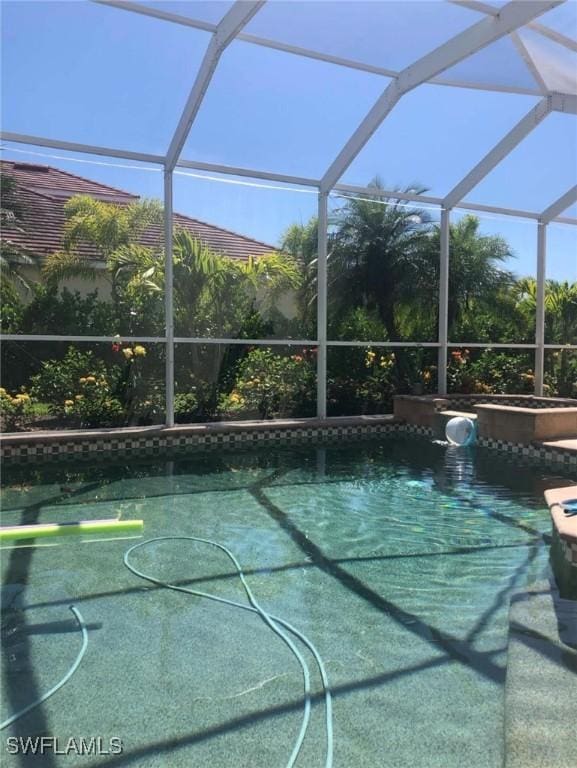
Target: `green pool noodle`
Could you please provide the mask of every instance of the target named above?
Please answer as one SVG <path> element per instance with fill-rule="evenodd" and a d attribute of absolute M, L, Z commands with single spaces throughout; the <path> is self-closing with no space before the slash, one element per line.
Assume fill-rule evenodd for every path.
<path fill-rule="evenodd" d="M 0 542 L 25 539 L 48 538 L 73 535 L 120 533 L 143 533 L 143 520 L 127 520 L 105 519 L 103 520 L 91 520 L 72 522 L 8 526 L 0 527 Z"/>

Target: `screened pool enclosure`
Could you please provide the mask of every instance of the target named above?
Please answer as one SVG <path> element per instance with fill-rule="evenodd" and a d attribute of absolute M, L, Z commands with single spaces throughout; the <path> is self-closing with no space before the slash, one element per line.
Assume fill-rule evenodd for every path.
<path fill-rule="evenodd" d="M 15 309 L 2 318 L 3 388 L 36 398 L 40 411 L 51 400 L 83 426 L 166 423 L 278 416 L 312 417 L 386 411 L 395 392 L 504 391 L 577 396 L 577 3 L 573 1 L 453 2 L 133 2 L 98 0 L 91 2 L 3 3 L 3 85 L 2 166 L 6 180 L 3 262 Z M 78 392 L 58 386 L 63 368 L 77 377 Z M 76 412 L 100 399 L 107 418 Z M 54 247 L 51 232 L 63 232 L 63 245 Z"/>

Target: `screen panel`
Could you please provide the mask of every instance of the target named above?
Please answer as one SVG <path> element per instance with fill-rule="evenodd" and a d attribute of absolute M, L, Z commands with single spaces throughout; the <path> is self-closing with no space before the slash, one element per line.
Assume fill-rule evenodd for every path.
<path fill-rule="evenodd" d="M 535 350 L 526 350 L 458 347 L 450 349 L 448 356 L 447 389 L 448 393 L 476 394 L 533 394 L 535 385 L 534 374 Z"/>
<path fill-rule="evenodd" d="M 5 2 L 2 7 L 2 94 L 3 128 L 10 131 L 101 146 L 153 153 L 164 154 L 174 133 L 210 38 L 208 33 L 90 2 Z"/>
<path fill-rule="evenodd" d="M 331 195 L 329 199 L 328 336 L 329 340 L 398 341 L 432 342 L 437 340 L 439 253 L 438 217 L 437 210 L 398 200 L 368 195 Z"/>
<path fill-rule="evenodd" d="M 452 211 L 451 218 L 449 268 L 449 342 L 534 343 L 535 337 L 536 257 L 537 249 L 537 223 L 533 220 L 501 216 L 479 215 L 475 213 Z"/>
<path fill-rule="evenodd" d="M 245 338 L 249 339 L 278 338 L 316 339 L 316 235 L 317 194 L 315 190 L 244 179 L 222 178 L 178 170 L 174 176 L 175 241 L 174 250 L 174 291 L 175 335 L 179 337 Z"/>
<path fill-rule="evenodd" d="M 234 40 L 223 54 L 182 152 L 182 158 L 218 163 L 251 169 L 296 175 L 318 180 L 389 82 L 386 78 Z"/>
<path fill-rule="evenodd" d="M 1 373 L 2 431 L 31 431 L 57 429 L 88 429 L 159 424 L 165 421 L 165 348 L 163 344 L 146 342 L 113 343 L 34 341 L 4 341 L 1 348 L 2 368 Z"/>
<path fill-rule="evenodd" d="M 577 226 L 550 223 L 547 227 L 546 242 L 546 282 L 545 305 L 545 344 L 577 345 Z"/>
<path fill-rule="evenodd" d="M 344 183 L 363 185 L 376 175 L 386 179 L 388 184 L 419 184 L 432 195 L 444 197 L 513 127 L 539 101 L 536 97 L 516 94 L 490 93 L 471 89 L 423 85 L 403 96 L 344 173 L 342 179 Z M 518 177 L 521 185 L 528 174 L 528 169 Z M 475 198 L 475 190 L 467 198 Z"/>
<path fill-rule="evenodd" d="M 368 346 L 364 347 L 329 346 L 327 357 L 327 413 L 331 416 L 392 413 L 394 394 L 429 394 L 437 391 L 437 350 L 433 348 L 414 348 Z"/>
<path fill-rule="evenodd" d="M 575 169 L 577 165 L 577 135 L 574 115 L 555 112 L 550 114 L 472 191 L 467 200 L 472 202 L 519 209 L 539 213 L 545 209 L 575 184 Z"/>
<path fill-rule="evenodd" d="M 263 345 L 178 343 L 175 348 L 175 423 L 313 417 L 316 412 L 316 348 L 284 345 L 267 346 Z"/>

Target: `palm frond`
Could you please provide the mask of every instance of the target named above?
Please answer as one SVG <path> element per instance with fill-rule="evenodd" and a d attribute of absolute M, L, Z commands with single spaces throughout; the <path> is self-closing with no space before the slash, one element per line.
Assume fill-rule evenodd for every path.
<path fill-rule="evenodd" d="M 42 275 L 46 280 L 58 282 L 73 277 L 79 277 L 85 279 L 94 281 L 97 276 L 97 272 L 93 264 L 84 259 L 82 259 L 74 252 L 65 250 L 52 253 L 46 260 L 42 268 Z"/>

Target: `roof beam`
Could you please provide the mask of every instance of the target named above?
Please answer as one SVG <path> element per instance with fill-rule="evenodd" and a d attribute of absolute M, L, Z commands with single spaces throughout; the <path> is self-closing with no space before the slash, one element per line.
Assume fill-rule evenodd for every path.
<path fill-rule="evenodd" d="M 264 4 L 264 0 L 237 0 L 217 26 L 210 41 L 188 99 L 169 147 L 165 161 L 166 169 L 170 171 L 174 168 L 184 145 L 223 52 L 234 39 L 241 30 L 253 17 Z"/>
<path fill-rule="evenodd" d="M 575 185 L 542 212 L 539 219 L 541 223 L 548 224 L 567 209 L 573 203 L 577 202 L 577 185 Z"/>
<path fill-rule="evenodd" d="M 0 139 L 20 144 L 60 149 L 66 151 L 141 161 L 161 165 L 165 162 L 162 156 L 148 155 L 113 149 L 8 132 L 0 132 Z M 296 177 L 257 170 L 181 159 L 177 164 L 177 168 L 187 168 L 233 176 L 241 176 L 311 187 L 319 187 L 321 181 L 302 177 Z M 398 199 L 417 203 L 442 206 L 443 198 L 391 190 L 379 190 L 374 188 L 342 184 L 336 184 L 333 191 L 338 194 L 361 195 Z M 538 220 L 543 214 L 522 210 L 498 207 L 461 201 L 455 207 L 464 210 Z M 577 226 L 577 219 L 568 217 L 556 217 L 553 221 Z M 4 147 L 9 152 L 11 147 Z"/>
<path fill-rule="evenodd" d="M 182 168 L 222 174 L 283 183 L 309 187 L 318 188 L 320 183 L 319 180 L 315 179 L 271 172 L 224 165 L 199 161 L 193 161 L 181 158 L 177 163 L 176 168 Z"/>
<path fill-rule="evenodd" d="M 364 62 L 285 43 L 274 40 L 242 32 L 235 36 L 237 40 L 262 47 L 343 67 L 390 78 L 394 78 L 400 75 L 398 71 Z M 126 0 L 91 0 L 93 2 L 120 10 L 127 11 L 192 28 L 213 33 L 216 29 L 216 25 L 208 22 L 187 17 Z M 539 89 L 493 84 L 495 83 L 480 83 L 442 78 L 434 78 L 431 82 L 436 85 L 527 95 L 541 95 Z"/>
<path fill-rule="evenodd" d="M 91 0 L 96 4 L 107 6 L 162 20 L 175 23 L 208 32 L 214 33 L 217 29 L 217 25 L 212 23 L 169 12 L 150 6 L 144 6 L 139 3 L 126 0 Z"/>
<path fill-rule="evenodd" d="M 0 131 L 0 139 L 6 141 L 73 152 L 137 161 L 163 165 L 164 161 L 164 157 L 162 156 L 131 151 L 65 141 L 51 139 L 5 131 Z"/>
<path fill-rule="evenodd" d="M 361 123 L 322 178 L 322 189 L 330 189 L 335 184 L 403 95 L 413 89 L 504 36 L 550 9 L 561 4 L 562 0 L 514 0 L 505 5 L 496 17 L 487 17 L 465 30 L 400 72 L 399 76 L 388 86 Z"/>
<path fill-rule="evenodd" d="M 443 202 L 444 208 L 452 208 L 459 202 L 476 186 L 552 111 L 552 99 L 547 97 L 543 99 L 524 116 L 506 136 L 502 138 L 469 173 L 448 193 Z"/>

